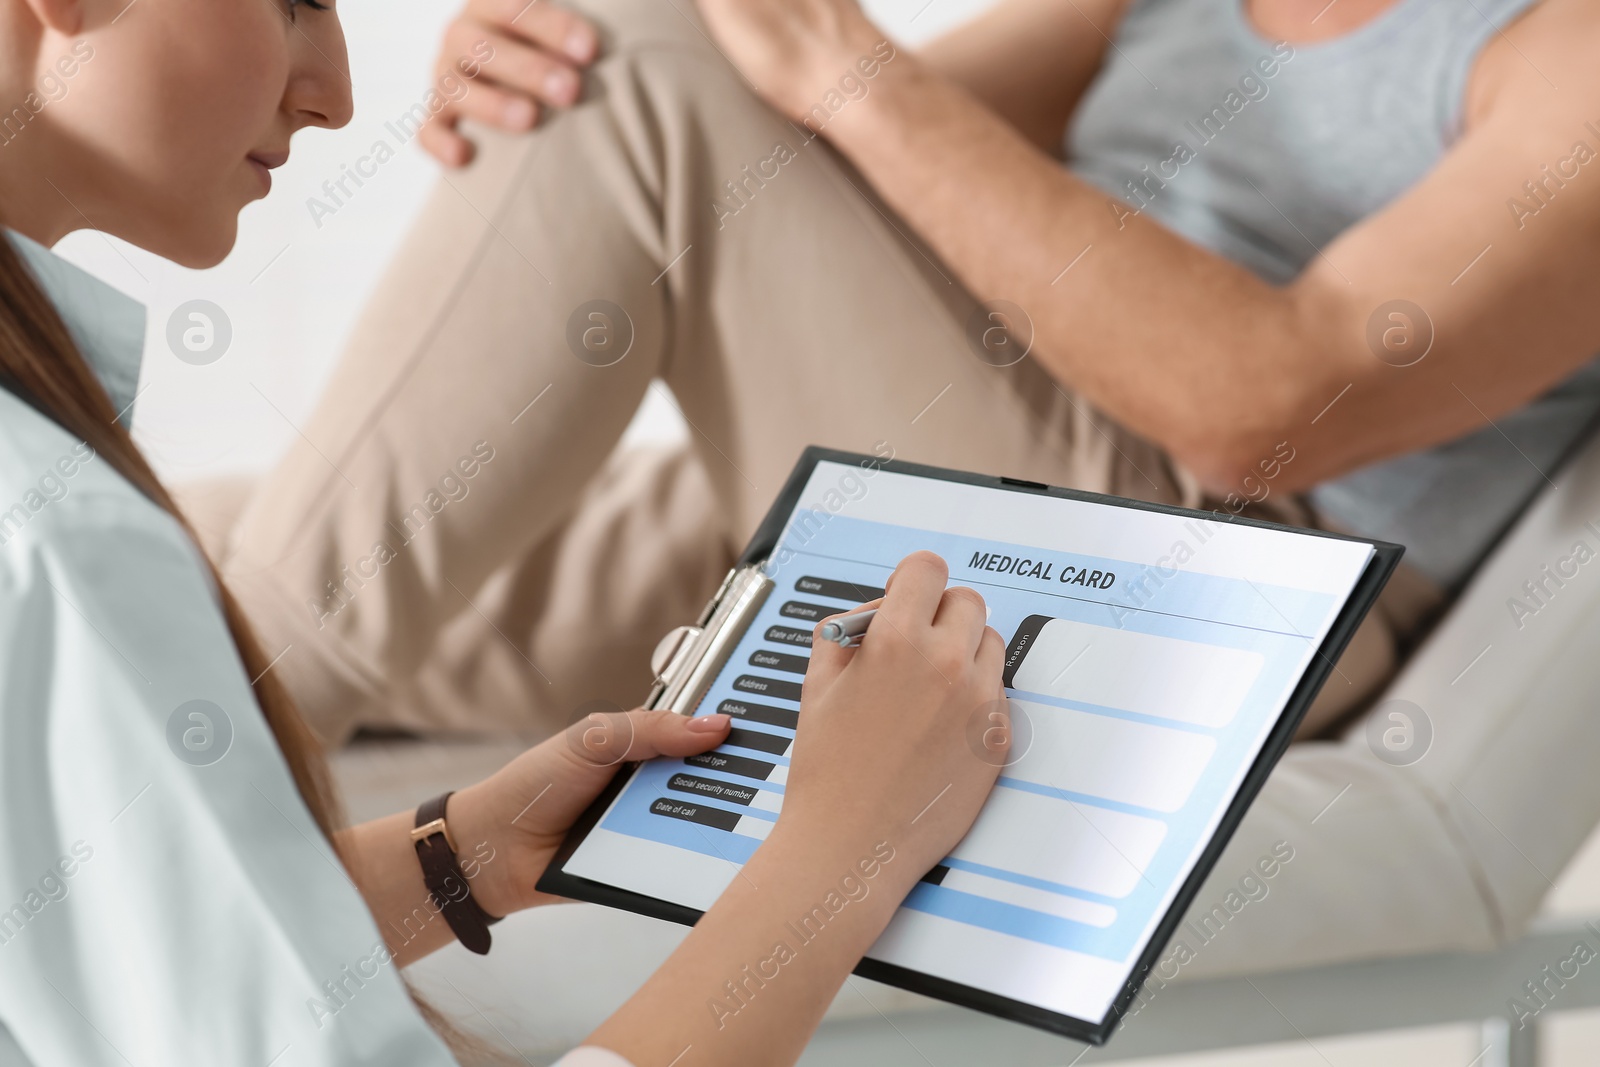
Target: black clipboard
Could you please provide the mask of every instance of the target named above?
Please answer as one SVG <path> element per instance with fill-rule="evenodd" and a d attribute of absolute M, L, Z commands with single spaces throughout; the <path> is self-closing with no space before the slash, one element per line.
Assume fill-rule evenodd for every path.
<path fill-rule="evenodd" d="M 1050 486 L 1037 482 L 971 473 L 813 446 L 807 448 L 739 559 L 739 567 L 760 564 L 773 554 L 817 464 L 828 462 L 1004 491 L 1090 502 L 1181 517 L 1278 530 L 1369 545 L 1374 552 L 1319 650 L 1297 685 L 1211 837 L 1133 965 L 1125 984 L 1101 1022 L 1086 1020 L 894 964 L 863 958 L 854 970 L 855 975 L 1097 1046 L 1109 1040 L 1278 761 L 1282 758 L 1313 701 L 1401 559 L 1403 546 L 1369 539 L 1283 525 L 1225 513 L 1201 511 Z M 562 869 L 634 775 L 639 764 L 627 764 L 574 825 L 537 884 L 538 891 L 692 926 L 704 912 L 570 874 Z"/>

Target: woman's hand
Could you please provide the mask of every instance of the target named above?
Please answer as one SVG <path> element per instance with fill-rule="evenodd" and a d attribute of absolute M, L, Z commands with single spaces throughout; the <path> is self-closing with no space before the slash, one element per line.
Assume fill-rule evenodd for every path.
<path fill-rule="evenodd" d="M 712 749 L 726 740 L 730 719 L 723 713 L 690 719 L 670 711 L 639 711 L 593 714 L 521 755 L 491 777 L 452 796 L 446 816 L 458 845 L 460 860 L 479 905 L 494 916 L 561 899 L 537 892 L 535 885 L 572 824 L 609 783 L 622 763 L 660 756 L 688 756 Z M 470 858 L 477 870 L 467 868 Z"/>
<path fill-rule="evenodd" d="M 865 17 L 856 0 L 697 0 L 703 18 L 716 42 L 765 100 L 791 119 L 799 122 L 832 91 L 837 92 L 841 78 L 858 76 L 858 63 L 871 59 L 886 37 Z"/>
<path fill-rule="evenodd" d="M 889 580 L 885 597 L 859 649 L 851 651 L 816 637 L 804 685 L 800 718 L 780 820 L 766 846 L 814 854 L 824 842 L 853 855 L 867 855 L 884 840 L 892 847 L 907 889 L 950 851 L 970 827 L 994 783 L 1010 742 L 1001 676 L 1005 647 L 1002 637 L 987 625 L 984 599 L 969 587 L 946 588 L 948 569 L 941 557 L 921 551 L 904 559 Z"/>
<path fill-rule="evenodd" d="M 948 567 L 931 553 L 915 553 L 899 565 L 861 647 L 853 652 L 814 638 L 781 814 L 773 831 L 663 966 L 589 1041 L 640 1064 L 665 1064 L 692 1046 L 695 1063 L 711 1067 L 793 1063 L 849 972 L 886 927 L 905 894 L 968 830 L 996 778 L 1008 747 L 1007 731 L 994 729 L 993 713 L 1001 713 L 1003 640 L 985 625 L 984 601 L 971 589 L 946 589 Z M 728 996 L 735 983 L 759 974 L 760 994 Z M 815 937 L 796 934 L 798 916 L 814 924 Z"/>
<path fill-rule="evenodd" d="M 593 62 L 599 51 L 599 32 L 581 16 L 544 0 L 470 0 L 447 28 L 436 64 L 434 89 L 446 104 L 422 130 L 421 141 L 426 150 L 447 166 L 461 166 L 471 161 L 474 146 L 457 129 L 463 117 L 513 132 L 528 131 L 537 123 L 541 107 L 567 107 L 581 96 L 581 71 Z"/>

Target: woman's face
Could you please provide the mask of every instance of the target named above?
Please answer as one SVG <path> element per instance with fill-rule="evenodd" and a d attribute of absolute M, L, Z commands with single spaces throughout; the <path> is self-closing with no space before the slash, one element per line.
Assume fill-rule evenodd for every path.
<path fill-rule="evenodd" d="M 336 13 L 300 0 L 53 0 L 83 12 L 78 33 L 45 32 L 34 77 L 44 80 L 43 107 L 7 147 L 19 147 L 29 136 L 42 135 L 28 147 L 33 166 L 49 177 L 82 225 L 104 230 L 188 267 L 205 267 L 220 261 L 234 245 L 239 210 L 269 190 L 271 169 L 287 159 L 291 135 L 305 126 L 339 127 L 349 121 L 352 109 L 346 48 Z"/>

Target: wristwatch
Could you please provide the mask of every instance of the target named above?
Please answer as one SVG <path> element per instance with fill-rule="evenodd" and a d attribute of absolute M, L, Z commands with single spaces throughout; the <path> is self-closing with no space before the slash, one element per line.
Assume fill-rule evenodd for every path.
<path fill-rule="evenodd" d="M 476 954 L 488 954 L 492 941 L 488 927 L 500 921 L 483 910 L 473 897 L 468 879 L 461 871 L 456 855 L 456 846 L 446 820 L 446 804 L 454 792 L 447 792 L 419 806 L 410 835 L 420 861 L 425 883 L 435 904 L 462 945 Z"/>

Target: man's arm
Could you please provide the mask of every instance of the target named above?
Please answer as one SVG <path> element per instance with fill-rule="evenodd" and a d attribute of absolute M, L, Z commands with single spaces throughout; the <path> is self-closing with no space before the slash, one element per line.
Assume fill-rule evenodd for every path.
<path fill-rule="evenodd" d="M 1059 157 L 1066 126 L 1085 90 L 1099 70 L 1130 0 L 1002 0 L 974 20 L 936 39 L 919 51 L 920 60 L 941 76 L 961 86 L 1046 153 Z"/>
<path fill-rule="evenodd" d="M 1536 218 L 1514 219 L 1507 201 L 1573 153 L 1577 140 L 1600 146 L 1586 122 L 1600 123 L 1600 75 L 1589 60 L 1600 41 L 1600 19 L 1580 0 L 1548 0 L 1500 39 L 1523 62 L 1509 66 L 1469 132 L 1425 182 L 1321 251 L 1295 283 L 1281 289 L 1188 242 L 1072 176 L 961 88 L 913 57 L 886 67 L 869 97 L 831 122 L 826 134 L 976 295 L 1013 301 L 1028 312 L 1035 327 L 1034 355 L 1056 377 L 1125 425 L 1162 445 L 1216 490 L 1233 488 L 1286 439 L 1298 454 L 1277 485 L 1300 489 L 1376 460 L 1450 440 L 1520 406 L 1557 383 L 1600 349 L 1600 304 L 1592 294 L 1600 259 L 1600 163 L 1586 165 Z M 822 55 L 813 65 L 753 75 L 756 85 L 793 83 L 800 99 L 877 31 L 845 22 L 841 0 L 805 0 L 800 10 L 826 9 L 835 26 L 789 54 Z M 1430 355 L 1414 366 L 1399 369 L 1376 358 L 1366 338 L 1375 309 L 1398 298 L 1424 307 L 1437 334 Z M 761 0 L 700 0 L 712 27 L 740 64 L 778 64 L 783 51 L 762 40 Z"/>

